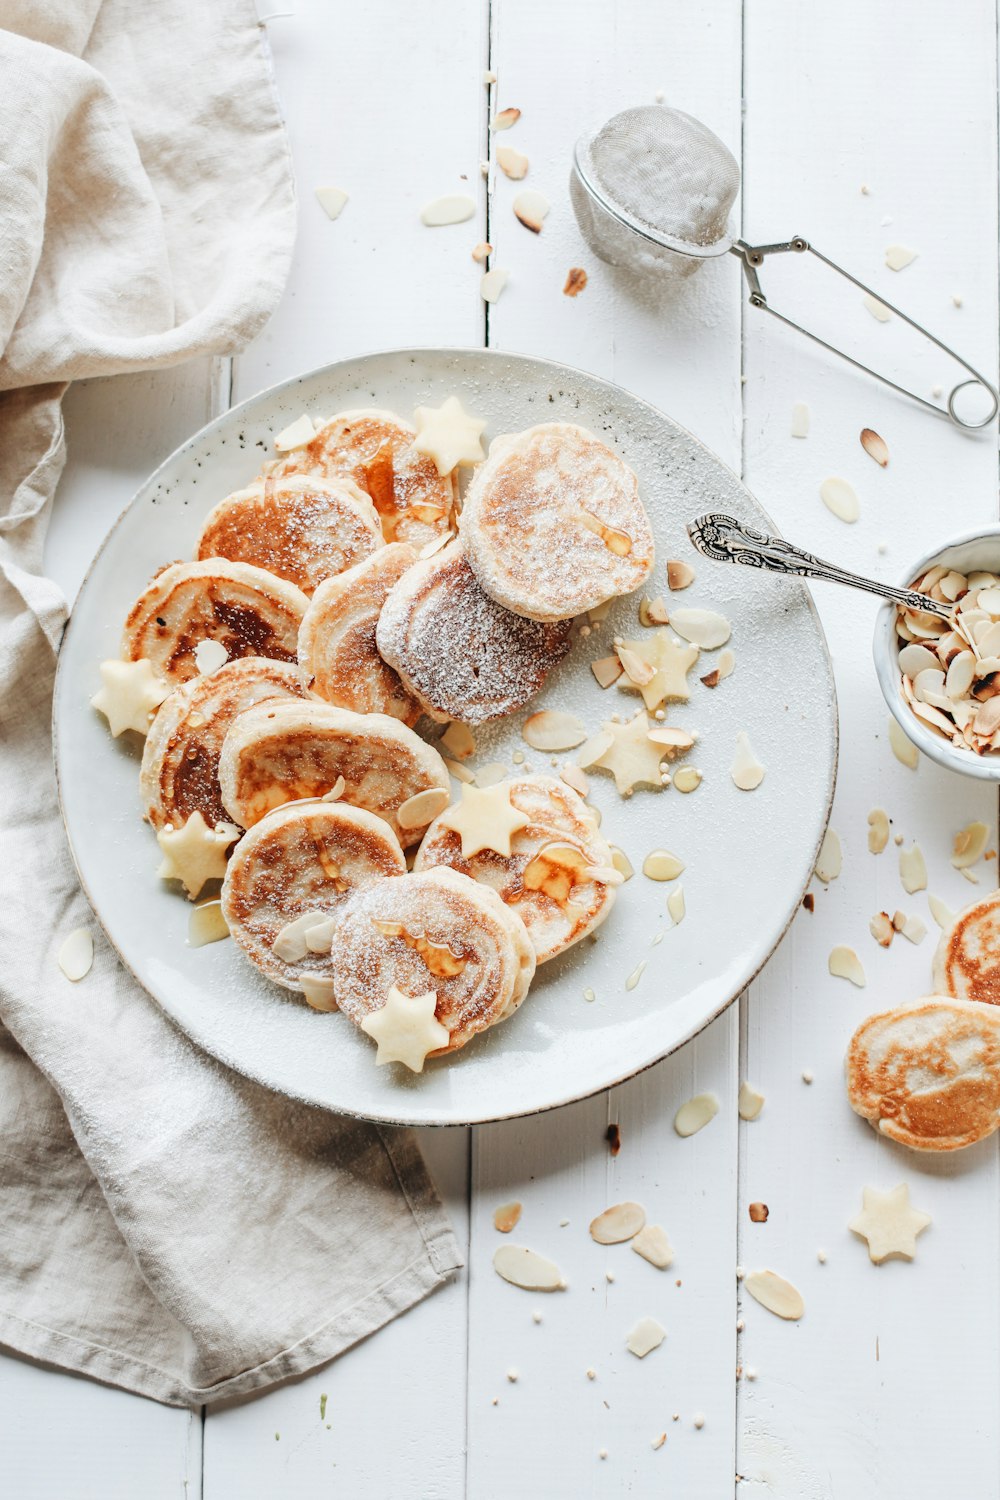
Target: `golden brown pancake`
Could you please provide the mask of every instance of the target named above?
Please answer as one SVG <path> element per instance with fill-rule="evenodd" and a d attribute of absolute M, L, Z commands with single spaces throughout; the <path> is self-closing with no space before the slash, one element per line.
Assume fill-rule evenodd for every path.
<path fill-rule="evenodd" d="M 413 445 L 415 430 L 392 412 L 376 409 L 343 412 L 322 425 L 311 442 L 278 459 L 271 472 L 278 477 L 298 472 L 330 478 L 349 477 L 370 497 L 380 517 L 386 541 L 403 541 L 419 548 L 451 529 L 456 493 L 453 477 L 439 475 L 434 460 L 419 454 Z"/>
<path fill-rule="evenodd" d="M 176 686 L 200 674 L 194 651 L 202 641 L 215 640 L 223 646 L 230 660 L 253 655 L 291 663 L 296 660 L 298 630 L 309 600 L 294 584 L 248 564 L 215 558 L 202 561 L 173 563 L 160 571 L 137 599 L 126 620 L 122 643 L 122 657 L 129 662 L 149 658 L 155 672 Z"/>
<path fill-rule="evenodd" d="M 939 994 L 1000 1005 L 1000 890 L 978 901 L 954 916 L 950 924 L 942 932 L 933 961 L 933 978 L 935 989 Z"/>
<path fill-rule="evenodd" d="M 218 764 L 224 738 L 235 716 L 262 700 L 308 697 L 294 666 L 259 657 L 244 657 L 179 686 L 162 704 L 153 721 L 144 745 L 140 782 L 144 816 L 157 832 L 167 824 L 181 828 L 195 811 L 200 811 L 209 829 L 227 819 L 218 781 Z"/>
<path fill-rule="evenodd" d="M 457 540 L 410 568 L 388 594 L 375 632 L 379 652 L 397 671 L 404 684 L 430 716 L 441 722 L 451 720 L 477 724 L 514 712 L 539 691 L 548 674 L 569 650 L 571 621 L 541 623 L 523 618 L 495 603 L 481 590 Z"/>
<path fill-rule="evenodd" d="M 195 552 L 197 559 L 220 557 L 251 564 L 284 578 L 310 596 L 324 579 L 334 576 L 372 554 L 383 542 L 379 519 L 370 498 L 347 476 L 334 481 L 307 475 L 291 475 L 281 479 L 269 477 L 225 498 L 211 511 L 204 524 Z"/>
<path fill-rule="evenodd" d="M 866 1019 L 853 1035 L 845 1059 L 847 1090 L 852 1107 L 885 1135 L 916 1150 L 941 1151 L 958 1150 L 990 1135 L 1000 1124 L 1000 1013 L 993 1006 L 932 994 Z"/>

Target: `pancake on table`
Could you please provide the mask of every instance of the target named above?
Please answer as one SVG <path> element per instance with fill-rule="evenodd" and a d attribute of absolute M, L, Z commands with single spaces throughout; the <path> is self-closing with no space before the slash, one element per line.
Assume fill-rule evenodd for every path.
<path fill-rule="evenodd" d="M 600 833 L 593 812 L 574 790 L 550 775 L 525 775 L 509 780 L 510 805 L 528 817 L 528 824 L 510 834 L 510 857 L 487 848 L 464 858 L 461 835 L 447 826 L 448 812 L 442 814 L 428 827 L 413 867 L 419 871 L 440 867 L 450 867 L 493 889 L 523 922 L 534 947 L 537 964 L 546 962 L 597 928 L 610 912 L 621 877 L 613 868 L 611 850 Z"/>
<path fill-rule="evenodd" d="M 845 1060 L 847 1088 L 852 1108 L 871 1122 L 880 1133 L 911 1148 L 930 1151 L 948 1151 L 963 1148 L 991 1134 L 1000 1124 L 1000 1011 L 991 1005 L 939 995 L 930 995 L 868 1018 L 853 1034 Z"/>
<path fill-rule="evenodd" d="M 413 998 L 435 992 L 435 1018 L 448 1030 L 450 1040 L 430 1055 L 456 1051 L 478 1034 L 512 1015 L 526 996 L 535 967 L 534 953 L 524 926 L 493 892 L 453 870 L 441 869 L 383 881 L 352 898 L 343 910 L 329 958 L 337 1006 L 357 1025 L 385 1005 L 392 987 Z"/>
<path fill-rule="evenodd" d="M 122 639 L 122 657 L 129 662 L 147 658 L 156 674 L 176 686 L 200 674 L 195 651 L 203 641 L 213 640 L 223 647 L 229 660 L 255 655 L 285 662 L 295 662 L 299 628 L 308 604 L 307 596 L 293 584 L 253 565 L 212 557 L 203 561 L 173 563 L 159 572 L 135 602 L 127 618 Z"/>
<path fill-rule="evenodd" d="M 579 614 L 611 598 L 634 591 L 649 575 L 655 562 L 652 529 L 639 495 L 637 478 L 618 455 L 581 426 L 553 422 L 493 440 L 486 461 L 474 471 L 459 521 L 463 546 L 483 590 L 505 608 L 535 620 L 558 620 Z"/>
<path fill-rule="evenodd" d="M 265 703 L 249 709 L 234 720 L 224 740 L 218 774 L 227 814 L 241 827 L 250 828 L 272 809 L 290 801 L 326 795 L 344 777 L 341 800 L 374 813 L 388 823 L 404 848 L 419 841 L 432 818 L 450 798 L 450 778 L 440 754 L 399 720 L 380 714 L 359 714 L 317 701 Z M 436 792 L 434 809 L 410 826 L 401 826 L 398 815 L 405 802 L 424 792 Z"/>
<path fill-rule="evenodd" d="M 550 670 L 562 660 L 570 646 L 571 620 L 543 623 L 517 616 L 488 597 L 480 587 L 457 540 L 407 570 L 388 594 L 378 622 L 376 637 L 379 653 L 397 672 L 407 689 L 436 721 L 458 720 L 473 725 L 506 715 L 523 705 L 541 689 Z"/>
<path fill-rule="evenodd" d="M 307 941 L 298 945 L 296 958 L 275 953 L 275 943 L 285 927 L 313 912 L 319 918 L 336 918 L 351 895 L 383 879 L 405 875 L 406 867 L 402 850 L 387 823 L 368 811 L 338 802 L 310 801 L 288 803 L 264 816 L 238 843 L 229 859 L 222 891 L 222 909 L 231 933 L 244 952 L 267 977 L 288 988 L 301 989 L 303 978 L 323 978 L 329 971 L 330 923 L 323 938 L 310 949 Z"/>
<path fill-rule="evenodd" d="M 144 816 L 157 832 L 168 824 L 180 828 L 194 812 L 201 812 L 208 828 L 228 819 L 218 781 L 218 765 L 224 737 L 235 717 L 258 702 L 307 696 L 295 666 L 259 657 L 243 657 L 185 683 L 170 694 L 157 711 L 144 744 L 140 781 Z"/>
<path fill-rule="evenodd" d="M 939 994 L 1000 1005 L 1000 891 L 996 891 L 956 914 L 942 932 L 933 960 L 933 978 L 935 989 Z"/>
<path fill-rule="evenodd" d="M 381 656 L 376 645 L 376 625 L 388 592 L 416 560 L 416 552 L 405 543 L 389 543 L 354 566 L 322 583 L 314 594 L 300 628 L 298 643 L 299 669 L 303 683 L 325 701 L 360 713 L 371 712 L 389 714 L 412 727 L 422 714 L 421 704 L 407 692 L 398 674 Z"/>
<path fill-rule="evenodd" d="M 313 440 L 278 459 L 269 471 L 275 478 L 300 473 L 333 479 L 349 477 L 370 497 L 379 515 L 385 540 L 407 542 L 418 549 L 451 529 L 457 492 L 452 475 L 440 476 L 433 459 L 420 454 L 414 446 L 415 429 L 392 412 L 379 409 L 360 409 L 341 413 L 320 425 Z"/>
<path fill-rule="evenodd" d="M 346 476 L 333 481 L 314 476 L 294 474 L 279 479 L 271 476 L 223 499 L 206 518 L 194 553 L 198 559 L 221 557 L 258 566 L 294 584 L 310 595 L 324 579 L 339 573 L 370 555 L 384 543 L 379 519 L 369 496 Z"/>

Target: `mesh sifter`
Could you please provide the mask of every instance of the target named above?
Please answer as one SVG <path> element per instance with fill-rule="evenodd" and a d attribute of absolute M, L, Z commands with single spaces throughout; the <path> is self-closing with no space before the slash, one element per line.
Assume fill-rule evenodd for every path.
<path fill-rule="evenodd" d="M 991 383 L 945 343 L 799 236 L 787 241 L 753 247 L 732 233 L 727 219 L 740 186 L 740 165 L 717 136 L 694 117 L 662 104 L 634 107 L 616 115 L 594 134 L 577 141 L 570 184 L 571 198 L 581 232 L 594 254 L 611 264 L 675 281 L 692 275 L 705 260 L 731 253 L 739 257 L 749 288 L 749 304 L 766 311 L 842 359 L 965 429 L 989 426 L 1000 408 L 1000 398 Z M 860 362 L 770 305 L 761 287 L 758 272 L 768 255 L 806 252 L 885 307 L 962 366 L 971 378 L 954 385 L 942 407 Z M 960 415 L 955 406 L 959 391 L 978 384 L 991 400 L 988 414 L 974 420 Z"/>

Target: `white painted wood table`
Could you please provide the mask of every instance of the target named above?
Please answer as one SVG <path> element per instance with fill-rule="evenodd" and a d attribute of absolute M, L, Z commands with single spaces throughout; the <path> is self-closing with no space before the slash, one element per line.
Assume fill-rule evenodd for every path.
<path fill-rule="evenodd" d="M 974 894 L 948 862 L 951 835 L 973 816 L 996 822 L 993 793 L 922 762 L 916 774 L 893 759 L 869 655 L 875 601 L 823 588 L 816 595 L 836 665 L 841 710 L 842 764 L 833 819 L 846 851 L 842 878 L 817 892 L 751 991 L 681 1052 L 628 1085 L 552 1115 L 470 1131 L 422 1132 L 422 1144 L 467 1250 L 467 1270 L 443 1291 L 320 1373 L 255 1400 L 190 1415 L 8 1358 L 0 1359 L 0 1491 L 12 1497 L 242 1500 L 302 1496 L 573 1500 L 584 1495 L 842 1497 L 997 1497 L 999 1232 L 997 1138 L 947 1161 L 924 1160 L 882 1141 L 848 1110 L 840 1071 L 846 1040 L 865 1013 L 926 991 L 934 932 L 924 896 L 903 896 L 893 845 L 877 859 L 866 851 L 866 812 L 879 803 L 928 856 L 931 890 L 956 907 Z M 72 595 L 102 534 L 143 477 L 183 438 L 226 405 L 300 370 L 366 350 L 411 345 L 488 345 L 559 359 L 614 379 L 678 418 L 741 473 L 786 534 L 857 569 L 893 579 L 941 534 L 997 516 L 997 433 L 968 438 L 746 308 L 737 262 L 712 263 L 672 301 L 599 264 L 582 244 L 567 201 L 572 140 L 623 106 L 664 97 L 708 122 L 743 161 L 742 232 L 758 242 L 804 233 L 994 373 L 997 367 L 997 56 L 994 0 L 899 8 L 851 0 L 828 6 L 741 0 L 368 0 L 360 7 L 290 0 L 293 13 L 267 23 L 299 179 L 301 228 L 291 280 L 281 307 L 255 345 L 230 363 L 78 386 L 67 400 L 70 458 L 50 538 L 49 566 Z M 878 325 L 819 267 L 799 258 L 768 273 L 768 293 L 929 390 L 954 372 L 897 324 Z M 934 1221 L 913 1262 L 874 1267 L 847 1226 L 865 1186 L 905 1182 Z M 544 1301 L 511 1292 L 491 1272 L 493 1206 L 510 1196 L 524 1200 L 523 1238 L 557 1257 L 573 1283 L 569 1295 Z M 530 179 L 554 204 L 538 238 L 514 220 L 510 182 L 480 175 L 492 109 L 513 104 L 524 112 L 507 141 L 530 156 Z M 636 1197 L 676 1243 L 676 1269 L 660 1277 L 636 1256 L 591 1244 L 585 1225 L 603 1206 Z M 803 1289 L 807 1313 L 798 1325 L 781 1322 L 740 1293 L 736 1265 L 775 1267 Z M 878 949 L 867 932 L 870 915 L 904 904 L 932 928 L 924 945 Z M 417 216 L 426 199 L 460 189 L 478 198 L 476 221 L 429 231 Z M 717 1120 L 687 1141 L 670 1128 L 676 1106 L 702 1088 L 723 1100 Z M 469 251 L 487 237 L 512 280 L 487 313 Z M 847 528 L 820 505 L 817 486 L 833 473 L 856 485 L 862 518 Z M 664 1349 L 641 1364 L 623 1349 L 626 1329 L 649 1312 L 669 1329 Z M 827 951 L 842 941 L 863 955 L 869 986 L 859 991 L 826 974 Z M 746 1077 L 767 1095 L 759 1121 L 739 1123 L 735 1095 Z M 351 194 L 338 223 L 323 216 L 312 189 L 333 182 Z M 880 470 L 858 445 L 864 425 L 887 438 L 892 463 Z M 920 258 L 898 275 L 883 265 L 889 242 L 912 245 Z M 575 301 L 561 290 L 569 267 L 585 266 L 590 283 Z M 793 402 L 811 406 L 809 438 L 789 436 Z M 621 1127 L 621 1154 L 608 1154 L 607 1124 Z M 750 1201 L 768 1202 L 767 1223 L 750 1222 Z M 995 884 L 996 862 L 982 866 L 982 890 Z"/>

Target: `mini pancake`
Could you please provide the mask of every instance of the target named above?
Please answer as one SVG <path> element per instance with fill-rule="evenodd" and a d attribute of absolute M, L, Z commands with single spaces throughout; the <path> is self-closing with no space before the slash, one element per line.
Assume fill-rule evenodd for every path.
<path fill-rule="evenodd" d="M 310 595 L 322 581 L 354 565 L 383 545 L 380 523 L 370 498 L 347 476 L 332 482 L 315 476 L 295 474 L 277 480 L 271 476 L 225 498 L 210 512 L 203 526 L 195 552 L 196 558 L 222 557 L 258 566 L 296 585 Z"/>
<path fill-rule="evenodd" d="M 512 1015 L 526 996 L 535 967 L 534 953 L 524 926 L 491 890 L 452 870 L 441 869 L 382 882 L 352 898 L 343 911 L 330 957 L 337 1006 L 357 1025 L 384 1005 L 392 985 L 411 997 L 434 991 L 437 997 L 435 1016 L 450 1032 L 450 1042 L 431 1056 L 455 1052 L 478 1034 Z"/>
<path fill-rule="evenodd" d="M 485 593 L 510 610 L 535 620 L 557 620 L 576 615 L 615 596 L 631 592 L 650 575 L 655 557 L 651 526 L 639 496 L 636 476 L 616 454 L 587 430 L 571 424 L 552 423 L 494 439 L 486 461 L 473 473 L 460 520 L 461 537 L 468 558 Z"/>
<path fill-rule="evenodd" d="M 223 803 L 231 819 L 249 829 L 273 808 L 290 801 L 325 795 L 344 776 L 343 801 L 376 814 L 389 824 L 404 849 L 420 840 L 430 820 L 404 830 L 396 818 L 401 805 L 420 792 L 436 789 L 450 797 L 449 775 L 438 752 L 396 719 L 381 714 L 361 714 L 313 701 L 263 704 L 249 709 L 234 721 L 225 738 L 218 766 Z"/>
<path fill-rule="evenodd" d="M 285 926 L 308 912 L 337 916 L 351 896 L 388 877 L 400 877 L 407 871 L 402 850 L 386 822 L 361 808 L 315 800 L 287 804 L 269 813 L 238 842 L 230 858 L 222 888 L 222 909 L 232 935 L 251 961 L 269 978 L 286 987 L 300 990 L 303 976 L 325 977 L 329 968 L 329 952 L 309 952 L 292 962 L 273 952 L 276 938 Z"/>
<path fill-rule="evenodd" d="M 173 563 L 159 572 L 136 601 L 127 617 L 122 642 L 122 657 L 129 662 L 149 658 L 155 672 L 175 686 L 200 675 L 194 652 L 201 641 L 214 640 L 222 644 L 230 660 L 253 655 L 286 662 L 295 662 L 299 627 L 309 599 L 293 584 L 259 568 L 244 563 L 215 558 L 202 561 Z"/>
<path fill-rule="evenodd" d="M 259 657 L 243 657 L 184 684 L 169 695 L 156 713 L 144 746 L 140 779 L 144 816 L 157 832 L 167 824 L 180 828 L 194 812 L 199 811 L 210 829 L 227 818 L 218 781 L 218 764 L 224 738 L 235 716 L 257 703 L 274 699 L 301 698 L 307 696 L 294 666 Z"/>
<path fill-rule="evenodd" d="M 1000 1005 L 1000 890 L 958 912 L 942 933 L 933 960 L 933 983 L 938 994 Z"/>
<path fill-rule="evenodd" d="M 533 945 L 539 966 L 593 931 L 606 918 L 614 902 L 617 873 L 613 870 L 611 850 L 599 832 L 593 812 L 576 792 L 555 777 L 536 775 L 513 778 L 509 783 L 511 805 L 531 819 L 527 826 L 511 834 L 510 858 L 487 848 L 467 859 L 462 856 L 460 835 L 435 818 L 423 839 L 414 864 L 416 871 L 448 866 L 493 889 L 524 923 Z M 587 870 L 603 873 L 604 880 Z"/>
<path fill-rule="evenodd" d="M 418 549 L 451 529 L 456 496 L 453 477 L 439 475 L 434 460 L 419 454 L 414 446 L 415 429 L 391 412 L 379 409 L 367 409 L 342 412 L 321 425 L 312 441 L 280 458 L 270 471 L 278 478 L 297 472 L 333 479 L 347 476 L 369 495 L 380 517 L 385 540 L 407 542 Z"/>
<path fill-rule="evenodd" d="M 888 1137 L 917 1150 L 948 1151 L 963 1148 L 992 1134 L 1000 1124 L 1000 1011 L 990 1005 L 932 994 L 868 1018 L 853 1034 L 845 1060 L 847 1089 L 852 1108 Z"/>
<path fill-rule="evenodd" d="M 570 620 L 543 624 L 512 613 L 484 594 L 457 540 L 410 568 L 388 594 L 375 632 L 378 650 L 430 716 L 440 722 L 456 719 L 474 725 L 511 713 L 539 692 L 550 670 L 561 661 L 570 647 Z"/>
<path fill-rule="evenodd" d="M 412 726 L 423 712 L 420 703 L 408 693 L 397 673 L 381 658 L 375 641 L 378 618 L 388 593 L 417 558 L 415 551 L 405 543 L 390 543 L 354 566 L 321 584 L 312 598 L 300 629 L 298 641 L 299 669 L 303 683 L 327 702 L 361 713 L 373 712 L 388 714 Z"/>

